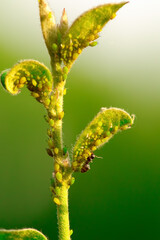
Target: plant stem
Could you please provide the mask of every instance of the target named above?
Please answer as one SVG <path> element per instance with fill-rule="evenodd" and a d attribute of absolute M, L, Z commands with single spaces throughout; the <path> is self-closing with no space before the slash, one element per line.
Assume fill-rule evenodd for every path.
<path fill-rule="evenodd" d="M 62 119 L 60 115 L 63 111 L 63 98 L 64 82 L 60 82 L 60 83 L 55 82 L 54 89 L 53 101 L 54 105 L 53 109 L 56 110 L 56 114 L 57 114 L 56 118 L 53 120 L 55 120 L 54 133 L 54 139 L 55 147 L 59 148 L 59 149 L 61 152 L 63 147 L 62 130 Z M 57 117 L 58 115 L 58 119 Z"/>
<path fill-rule="evenodd" d="M 58 220 L 59 236 L 59 240 L 70 240 L 70 230 L 69 219 L 68 202 L 68 187 L 62 185 L 60 188 L 60 194 L 59 198 L 61 205 L 57 205 L 57 212 Z"/>
<path fill-rule="evenodd" d="M 64 113 L 63 110 L 63 95 L 65 83 L 65 80 L 63 80 L 61 72 L 57 72 L 56 69 L 55 65 L 52 60 L 51 63 L 54 80 L 54 88 L 52 96 L 52 102 L 50 110 L 49 108 L 49 113 L 53 113 L 54 110 L 56 114 L 53 118 L 54 122 L 55 122 L 54 127 L 53 136 L 54 148 L 56 148 L 59 150 L 57 154 L 54 155 L 54 162 L 55 164 L 59 164 L 59 170 L 55 169 L 55 175 L 56 177 L 56 173 L 60 173 L 62 177 L 61 181 L 55 177 L 55 182 L 55 187 L 59 187 L 59 193 L 57 197 L 59 201 L 57 205 L 58 228 L 59 230 L 59 240 L 70 240 L 70 230 L 69 221 L 68 200 L 68 190 L 69 186 L 68 184 L 68 180 L 71 176 L 72 173 L 67 174 L 67 167 L 69 167 L 65 165 L 65 161 L 63 153 L 63 148 L 62 127 L 62 121 Z"/>

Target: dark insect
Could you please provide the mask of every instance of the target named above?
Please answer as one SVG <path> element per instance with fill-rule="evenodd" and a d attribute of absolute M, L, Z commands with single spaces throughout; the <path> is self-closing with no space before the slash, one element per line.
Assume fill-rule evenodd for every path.
<path fill-rule="evenodd" d="M 47 152 L 50 157 L 53 157 L 53 154 L 51 150 L 50 149 L 46 149 Z"/>
<path fill-rule="evenodd" d="M 84 173 L 88 171 L 89 169 L 90 171 L 90 167 L 89 162 L 90 164 L 95 157 L 95 156 L 92 152 L 91 156 L 88 157 L 87 160 L 83 165 L 81 169 L 81 173 Z"/>

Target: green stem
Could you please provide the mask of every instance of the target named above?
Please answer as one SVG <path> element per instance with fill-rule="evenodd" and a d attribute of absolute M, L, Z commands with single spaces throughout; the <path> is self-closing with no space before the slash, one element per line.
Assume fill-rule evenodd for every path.
<path fill-rule="evenodd" d="M 60 152 L 62 153 L 63 144 L 62 135 L 62 120 L 61 115 L 63 111 L 63 92 L 65 83 L 63 82 L 55 82 L 54 89 L 53 102 L 54 104 L 53 109 L 56 110 L 56 117 L 54 118 L 55 122 L 54 131 L 54 136 L 53 134 L 54 139 L 55 147 L 59 148 Z"/>
<path fill-rule="evenodd" d="M 60 199 L 60 205 L 57 205 L 57 212 L 58 220 L 59 236 L 59 240 L 70 240 L 70 231 L 69 218 L 68 201 L 68 190 L 67 186 L 63 186 L 63 184 L 60 188 L 61 191 L 60 192 L 59 201 Z"/>
<path fill-rule="evenodd" d="M 62 121 L 64 113 L 63 112 L 63 95 L 65 83 L 62 78 L 62 74 L 61 73 L 56 71 L 55 65 L 51 61 L 53 75 L 54 79 L 54 86 L 53 93 L 51 97 L 51 106 L 48 111 L 50 116 L 51 116 L 54 121 L 53 132 L 53 136 L 54 150 L 58 148 L 58 153 L 54 152 L 54 162 L 55 166 L 58 164 L 59 165 L 58 169 L 55 167 L 55 187 L 59 187 L 59 191 L 58 196 L 55 196 L 56 199 L 58 199 L 57 208 L 58 226 L 59 232 L 59 240 L 70 240 L 70 230 L 69 221 L 68 200 L 68 181 L 71 176 L 71 174 L 70 173 L 68 177 L 67 170 L 67 168 L 64 157 L 63 152 L 63 148 L 62 127 Z M 56 174 L 58 174 L 62 176 L 62 177 L 61 181 L 59 178 L 57 180 Z M 55 112 L 55 116 L 54 116 L 53 112 L 54 110 Z M 61 67 L 60 64 L 59 67 Z"/>
<path fill-rule="evenodd" d="M 62 120 L 64 115 L 63 108 L 63 94 L 65 83 L 66 82 L 61 79 L 61 75 L 56 73 L 54 66 L 52 65 L 53 76 L 54 82 L 54 88 L 51 97 L 51 103 L 48 110 L 49 119 L 52 119 L 54 123 L 53 126 L 51 124 L 52 132 L 52 137 L 54 145 L 54 149 L 58 150 L 57 154 L 55 151 L 56 156 L 55 157 L 55 161 L 56 159 L 59 164 L 60 162 L 60 160 L 63 159 L 63 148 L 62 129 Z"/>

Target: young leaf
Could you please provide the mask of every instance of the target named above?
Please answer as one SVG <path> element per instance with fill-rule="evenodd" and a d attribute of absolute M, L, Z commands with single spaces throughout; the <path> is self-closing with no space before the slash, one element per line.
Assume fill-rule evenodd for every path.
<path fill-rule="evenodd" d="M 48 4 L 46 0 L 38 0 L 39 2 L 39 9 L 41 25 L 43 36 L 47 47 L 49 52 L 52 52 L 52 44 L 56 41 L 57 37 L 57 28 L 55 18 L 53 13 Z"/>
<path fill-rule="evenodd" d="M 39 101 L 43 103 L 44 105 L 46 104 L 53 87 L 53 80 L 52 75 L 50 71 L 46 66 L 39 62 L 34 60 L 25 60 L 21 61 L 10 69 L 6 70 L 1 73 L 0 78 L 2 85 L 7 91 L 13 95 L 15 95 L 19 93 L 21 88 L 25 85 L 26 85 L 28 89 L 32 92 L 31 94 Z"/>
<path fill-rule="evenodd" d="M 0 240 L 33 240 L 31 239 L 38 240 L 47 240 L 47 238 L 40 232 L 34 229 L 30 229 L 14 230 L 6 230 L 0 229 Z"/>
<path fill-rule="evenodd" d="M 62 35 L 63 35 L 67 32 L 68 28 L 68 21 L 67 14 L 65 9 L 64 7 L 62 14 L 60 22 L 59 29 Z"/>
<path fill-rule="evenodd" d="M 76 59 L 83 49 L 91 44 L 91 46 L 97 45 L 96 44 L 92 42 L 99 37 L 98 33 L 99 33 L 107 22 L 115 17 L 118 10 L 128 2 L 121 2 L 123 3 L 108 4 L 102 5 L 92 9 L 84 13 L 78 18 L 74 22 L 69 29 L 67 33 L 64 37 L 62 41 L 61 48 L 61 57 L 65 64 L 67 65 L 71 65 L 75 59 Z"/>
<path fill-rule="evenodd" d="M 134 116 L 130 116 L 128 113 L 121 109 L 115 108 L 102 108 L 101 110 L 81 134 L 78 138 L 75 145 L 73 149 L 73 159 L 72 166 L 74 170 L 74 171 L 78 171 L 85 172 L 85 169 L 89 168 L 89 161 L 90 163 L 93 157 L 94 159 L 93 153 L 96 149 L 100 147 L 105 143 L 112 137 L 120 130 L 124 130 L 130 128 L 134 121 Z"/>

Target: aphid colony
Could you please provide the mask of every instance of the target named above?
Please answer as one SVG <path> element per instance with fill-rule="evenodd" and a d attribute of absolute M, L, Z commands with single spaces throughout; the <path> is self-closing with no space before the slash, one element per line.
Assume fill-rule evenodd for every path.
<path fill-rule="evenodd" d="M 3 87 L 13 95 L 19 94 L 21 89 L 26 85 L 29 90 L 31 91 L 31 95 L 39 102 L 43 104 L 47 110 L 49 116 L 45 116 L 45 120 L 49 123 L 50 128 L 48 131 L 48 136 L 49 138 L 48 143 L 49 147 L 47 150 L 48 155 L 53 157 L 53 155 L 59 153 L 59 148 L 55 146 L 53 141 L 55 128 L 61 124 L 61 121 L 64 116 L 64 111 L 61 110 L 60 105 L 59 99 L 59 95 L 66 95 L 66 89 L 64 89 L 65 82 L 63 78 L 57 80 L 60 81 L 60 89 L 53 89 L 53 78 L 49 69 L 45 66 L 37 61 L 31 60 L 24 60 L 15 65 L 12 69 L 5 70 L 0 76 Z M 62 71 L 63 75 L 68 73 L 68 68 L 63 66 Z"/>
<path fill-rule="evenodd" d="M 55 61 L 58 62 L 63 62 L 63 64 L 69 68 L 70 68 L 73 63 L 78 57 L 81 53 L 83 49 L 89 46 L 93 47 L 97 45 L 97 42 L 93 41 L 95 40 L 99 37 L 98 33 L 102 30 L 102 26 L 100 25 L 95 26 L 93 30 L 88 32 L 87 37 L 80 32 L 79 34 L 75 36 L 75 33 L 72 34 L 72 27 L 71 27 L 69 32 L 65 34 L 64 31 L 62 34 L 61 28 L 61 24 L 58 28 L 57 33 L 57 39 L 52 45 L 52 52 L 54 55 Z"/>
<path fill-rule="evenodd" d="M 88 46 L 96 46 L 97 44 L 97 42 L 92 42 L 100 36 L 97 34 L 98 30 L 97 31 L 95 34 L 90 35 L 88 39 L 79 37 L 73 38 L 71 33 L 69 34 L 68 35 L 68 42 L 65 42 L 60 45 L 61 49 L 60 51 L 61 61 L 63 61 L 65 65 L 70 66 L 78 57 L 81 54 L 82 50 Z"/>
<path fill-rule="evenodd" d="M 73 158 L 72 167 L 74 171 L 78 171 L 83 172 L 88 171 L 90 167 L 89 164 L 95 156 L 93 152 L 100 147 L 105 143 L 120 130 L 128 129 L 132 124 L 134 120 L 134 116 L 132 117 L 127 113 L 121 109 L 113 108 L 105 109 L 107 108 L 102 108 L 101 111 L 92 121 L 81 134 L 77 141 L 73 150 Z"/>
<path fill-rule="evenodd" d="M 46 107 L 49 106 L 50 102 L 49 96 L 52 90 L 53 82 L 52 76 L 49 70 L 42 64 L 36 61 L 32 60 L 24 60 L 15 65 L 13 68 L 6 71 L 1 75 L 1 81 L 3 82 L 3 86 L 13 95 L 15 95 L 19 93 L 21 88 L 23 88 L 25 84 L 30 91 L 31 91 L 31 95 L 36 98 L 39 102 L 43 103 Z"/>

